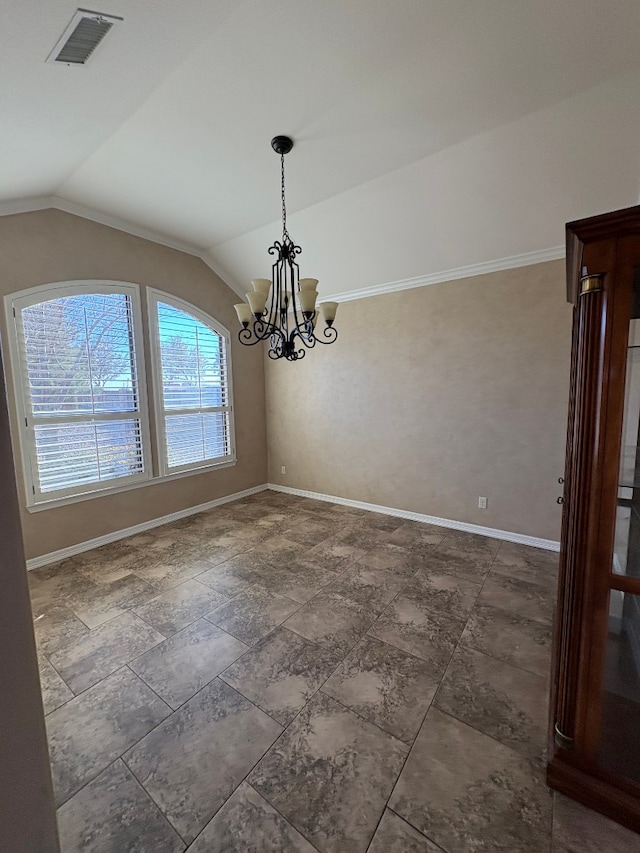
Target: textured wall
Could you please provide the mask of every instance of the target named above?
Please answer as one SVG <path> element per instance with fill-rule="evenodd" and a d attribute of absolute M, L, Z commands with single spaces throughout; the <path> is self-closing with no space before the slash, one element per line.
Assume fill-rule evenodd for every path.
<path fill-rule="evenodd" d="M 339 342 L 329 347 L 318 347 L 299 363 L 268 362 L 266 366 L 269 482 L 550 539 L 559 539 L 560 510 L 555 501 L 561 491 L 556 479 L 563 474 L 570 357 L 571 308 L 565 301 L 564 262 L 552 262 L 344 303 L 338 313 Z M 476 508 L 479 495 L 489 497 L 486 511 Z"/>
<path fill-rule="evenodd" d="M 239 299 L 200 259 L 55 209 L 0 218 L 0 296 L 50 282 L 89 279 L 98 279 L 132 282 L 140 285 L 144 321 L 146 325 L 146 301 L 145 286 L 154 287 L 185 299 L 213 316 L 232 332 L 232 346 L 237 462 L 235 466 L 176 479 L 170 482 L 150 484 L 114 495 L 98 497 L 65 506 L 32 512 L 24 510 L 24 485 L 18 460 L 18 481 L 26 557 L 31 558 L 263 483 L 266 479 L 266 452 L 263 360 L 259 351 L 241 346 L 235 337 L 237 320 L 233 306 Z M 12 391 L 9 387 L 15 459 L 19 460 Z M 6 341 L 6 320 L 2 311 L 1 330 Z M 148 376 L 148 388 L 151 395 L 151 382 Z"/>

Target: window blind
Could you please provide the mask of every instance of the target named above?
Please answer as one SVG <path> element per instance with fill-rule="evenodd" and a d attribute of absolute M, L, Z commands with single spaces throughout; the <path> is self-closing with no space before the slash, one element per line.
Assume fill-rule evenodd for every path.
<path fill-rule="evenodd" d="M 16 325 L 32 472 L 34 493 L 63 495 L 82 491 L 89 485 L 144 474 L 144 460 L 131 295 L 126 292 L 68 294 L 22 307 L 18 303 Z"/>
<path fill-rule="evenodd" d="M 158 300 L 156 304 L 158 329 L 159 368 L 164 426 L 164 452 L 166 468 L 173 470 L 195 466 L 212 460 L 223 460 L 232 456 L 230 419 L 231 405 L 227 371 L 227 343 L 225 337 L 196 317 L 170 303 Z"/>

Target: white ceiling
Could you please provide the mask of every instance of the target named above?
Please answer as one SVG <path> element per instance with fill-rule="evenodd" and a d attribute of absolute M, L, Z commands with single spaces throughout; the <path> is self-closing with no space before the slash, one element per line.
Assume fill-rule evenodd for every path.
<path fill-rule="evenodd" d="M 43 62 L 77 7 L 71 1 L 49 0 L 45 3 L 5 0 L 0 59 L 0 111 L 4 121 L 0 142 L 0 200 L 51 194 L 204 249 L 225 244 L 279 218 L 279 164 L 268 143 L 277 132 L 293 135 L 297 145 L 287 159 L 289 208 L 301 211 L 462 142 L 560 102 L 614 77 L 640 68 L 640 4 L 635 0 L 316 0 L 137 0 L 96 0 L 99 11 L 125 17 L 85 68 L 59 67 Z"/>

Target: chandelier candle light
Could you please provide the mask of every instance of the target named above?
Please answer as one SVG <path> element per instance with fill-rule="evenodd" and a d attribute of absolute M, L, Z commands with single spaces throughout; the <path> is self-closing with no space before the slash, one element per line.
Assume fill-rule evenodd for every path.
<path fill-rule="evenodd" d="M 246 294 L 247 302 L 234 305 L 242 327 L 238 335 L 240 342 L 250 346 L 269 339 L 268 356 L 273 359 L 284 358 L 293 362 L 305 356 L 306 348 L 313 348 L 316 343 L 326 344 L 333 343 L 339 335 L 333 325 L 338 306 L 337 302 L 325 302 L 316 307 L 318 279 L 299 277 L 299 268 L 295 259 L 303 250 L 293 242 L 287 230 L 286 215 L 284 157 L 293 148 L 293 141 L 287 136 L 276 136 L 270 143 L 281 159 L 282 241 L 276 240 L 267 252 L 277 258 L 272 265 L 272 280 L 262 278 L 252 280 L 253 291 Z M 316 333 L 319 306 L 325 325 L 321 333 Z"/>

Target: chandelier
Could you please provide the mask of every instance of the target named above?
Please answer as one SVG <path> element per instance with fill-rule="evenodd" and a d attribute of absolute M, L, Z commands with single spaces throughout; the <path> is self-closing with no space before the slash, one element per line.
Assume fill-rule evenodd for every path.
<path fill-rule="evenodd" d="M 273 359 L 284 358 L 293 362 L 305 356 L 307 348 L 313 348 L 316 343 L 329 344 L 337 340 L 338 332 L 333 326 L 338 306 L 337 302 L 324 302 L 317 306 L 317 278 L 299 278 L 299 268 L 296 258 L 303 250 L 293 242 L 287 230 L 286 213 L 284 155 L 290 152 L 294 143 L 288 136 L 277 136 L 271 142 L 273 149 L 281 156 L 282 240 L 276 240 L 267 252 L 274 257 L 271 279 L 256 279 L 252 281 L 253 291 L 246 294 L 247 301 L 234 306 L 242 326 L 238 335 L 240 343 L 251 346 L 265 340 L 269 341 L 268 356 Z M 315 330 L 320 310 L 325 324 L 321 333 Z"/>

